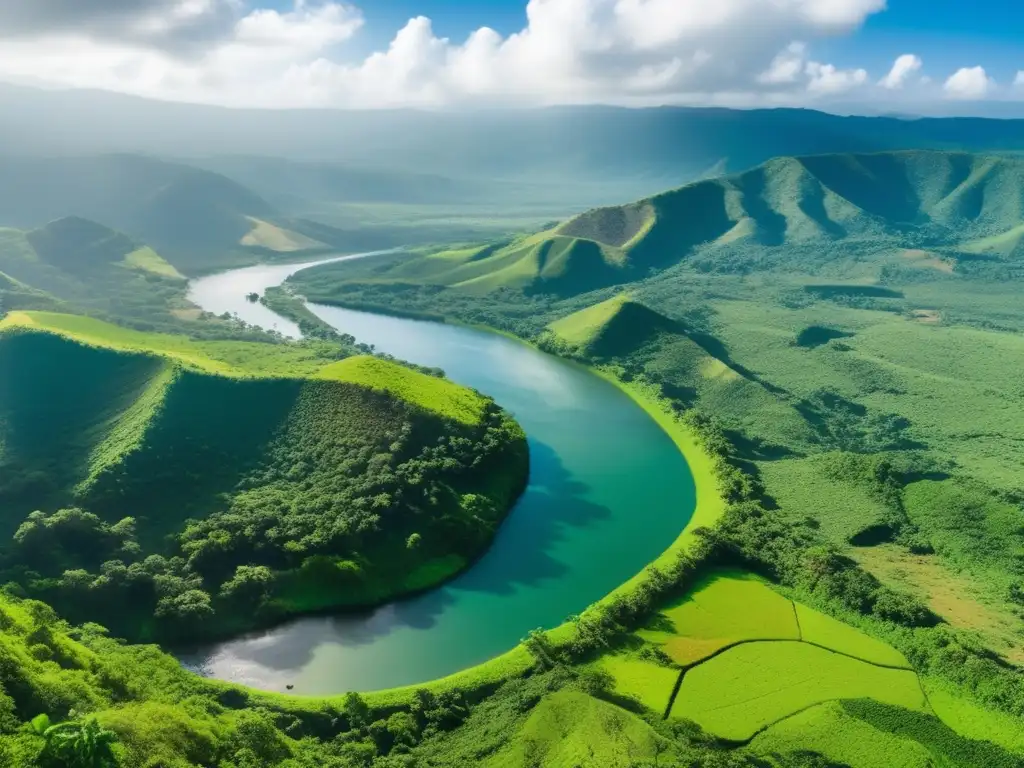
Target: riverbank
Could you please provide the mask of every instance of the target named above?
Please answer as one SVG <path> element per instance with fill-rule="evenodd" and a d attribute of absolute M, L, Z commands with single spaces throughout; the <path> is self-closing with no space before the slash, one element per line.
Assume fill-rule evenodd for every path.
<path fill-rule="evenodd" d="M 653 388 L 622 381 L 612 370 L 583 366 L 593 374 L 616 386 L 645 411 L 673 441 L 690 466 L 696 493 L 696 506 L 689 522 L 670 546 L 648 565 L 659 568 L 666 568 L 682 554 L 690 552 L 697 539 L 694 530 L 714 526 L 726 512 L 727 504 L 719 491 L 715 458 L 702 447 L 699 435 L 676 416 L 666 399 L 653 392 Z M 411 703 L 419 690 L 426 689 L 438 695 L 457 689 L 472 699 L 481 698 L 504 682 L 529 672 L 536 662 L 524 645 L 520 644 L 505 654 L 482 664 L 425 684 L 380 691 L 364 694 L 367 703 L 376 710 L 399 709 Z M 645 572 L 641 571 L 596 603 L 588 607 L 584 613 L 606 606 L 617 599 L 627 598 L 638 590 L 645 579 Z M 567 641 L 574 629 L 574 624 L 567 622 L 545 633 L 555 646 Z M 518 339 L 521 343 L 534 346 L 524 340 Z"/>
<path fill-rule="evenodd" d="M 202 648 L 187 660 L 190 667 L 209 675 L 263 690 L 289 691 L 314 698 L 348 690 L 390 691 L 451 677 L 504 657 L 535 627 L 555 627 L 627 582 L 663 553 L 689 521 L 695 496 L 685 459 L 665 429 L 619 387 L 576 362 L 547 354 L 511 335 L 462 325 L 426 323 L 314 304 L 303 306 L 336 334 L 353 337 L 388 355 L 444 370 L 450 379 L 496 398 L 525 428 L 530 443 L 531 475 L 528 490 L 481 561 L 445 586 L 370 612 L 294 620 L 260 636 L 242 637 Z M 230 311 L 249 323 L 250 314 L 270 309 L 244 301 L 245 293 L 266 294 L 286 277 L 285 270 L 273 267 L 218 276 L 193 287 L 215 313 Z M 507 678 L 509 666 L 500 662 L 498 671 L 476 670 L 487 682 Z M 304 312 L 294 320 L 311 321 Z M 513 657 L 511 668 L 523 668 Z"/>
<path fill-rule="evenodd" d="M 645 411 L 671 439 L 686 460 L 692 472 L 697 501 L 693 516 L 669 547 L 649 564 L 655 567 L 667 567 L 682 554 L 690 552 L 697 539 L 694 530 L 704 527 L 713 527 L 725 513 L 726 503 L 719 490 L 715 469 L 716 459 L 702 448 L 699 435 L 676 416 L 666 400 L 641 385 L 624 382 L 610 370 L 587 367 L 590 372 L 618 388 Z M 470 702 L 482 699 L 509 680 L 528 674 L 536 662 L 523 643 L 486 662 L 429 682 L 360 694 L 377 716 L 407 708 L 416 700 L 418 692 L 425 690 L 439 696 L 454 691 L 464 694 Z M 289 711 L 318 710 L 341 706 L 344 696 L 306 696 L 281 694 L 244 688 L 219 681 L 210 681 L 221 691 L 245 690 L 251 705 L 269 705 Z M 600 600 L 587 608 L 584 613 L 598 609 L 639 590 L 645 579 L 645 572 L 641 571 Z M 567 642 L 575 626 L 567 622 L 544 633 L 555 646 Z"/>

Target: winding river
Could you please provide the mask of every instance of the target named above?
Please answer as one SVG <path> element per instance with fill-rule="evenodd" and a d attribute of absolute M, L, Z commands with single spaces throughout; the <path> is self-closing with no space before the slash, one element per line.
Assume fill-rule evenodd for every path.
<path fill-rule="evenodd" d="M 500 335 L 461 327 L 377 315 L 312 304 L 310 309 L 336 328 L 399 358 L 444 369 L 450 379 L 492 396 L 516 417 L 528 434 L 532 465 L 529 486 L 485 555 L 459 578 L 428 593 L 362 613 L 299 618 L 272 629 L 218 643 L 181 657 L 183 664 L 205 675 L 264 689 L 314 696 L 422 683 L 488 660 L 512 648 L 530 629 L 554 627 L 633 576 L 670 544 L 689 520 L 696 499 L 689 467 L 670 439 L 642 409 L 615 387 L 583 369 Z M 245 298 L 247 292 L 261 292 L 311 264 L 245 268 L 196 280 L 190 287 L 190 299 L 211 313 L 237 312 L 241 319 L 297 337 L 295 325 Z"/>

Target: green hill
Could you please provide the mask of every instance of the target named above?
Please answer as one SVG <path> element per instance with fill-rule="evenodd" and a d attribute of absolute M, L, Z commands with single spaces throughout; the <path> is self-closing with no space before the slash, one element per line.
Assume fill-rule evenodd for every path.
<path fill-rule="evenodd" d="M 333 362 L 302 345 L 192 341 L 184 337 L 139 333 L 78 316 L 13 312 L 0 325 L 0 538 L 6 539 L 0 559 L 8 575 L 76 621 L 102 621 L 120 634 L 146 639 L 229 632 L 301 611 L 346 605 L 367 605 L 433 584 L 459 571 L 485 547 L 525 482 L 527 457 L 522 430 L 489 400 L 453 383 L 366 355 Z M 103 581 L 112 568 L 137 568 L 144 564 L 150 579 L 177 579 L 171 594 Z M 235 598 L 236 580 L 252 577 L 247 599 Z M 195 626 L 196 600 L 209 621 Z M 130 608 L 111 610 L 123 598 Z M 84 572 L 71 584 L 69 571 Z M 81 592 L 86 575 L 93 586 Z"/>
<path fill-rule="evenodd" d="M 0 270 L 13 284 L 0 288 L 7 297 L 5 309 L 54 309 L 62 302 L 79 309 L 103 315 L 136 319 L 171 319 L 169 309 L 183 302 L 186 283 L 180 272 L 151 248 L 140 244 L 124 234 L 92 221 L 76 217 L 64 217 L 30 231 L 0 229 Z"/>
<path fill-rule="evenodd" d="M 639 303 L 629 300 L 628 295 L 620 295 L 560 319 L 550 325 L 549 330 L 554 337 L 580 353 L 600 358 L 609 358 L 631 354 L 661 334 L 684 335 L 681 325 Z"/>
<path fill-rule="evenodd" d="M 66 217 L 49 223 L 42 228 L 26 233 L 26 239 L 42 262 L 73 273 L 84 273 L 125 260 L 129 255 L 140 248 L 126 236 L 94 222 L 75 217 Z M 126 261 L 125 266 L 134 266 Z"/>
<path fill-rule="evenodd" d="M 177 268 L 188 274 L 268 259 L 281 252 L 317 251 L 348 246 L 347 235 L 330 227 L 287 218 L 264 199 L 241 184 L 212 171 L 138 155 L 118 154 L 87 157 L 34 158 L 28 157 L 0 159 L 0 224 L 25 230 L 49 227 L 48 221 L 67 219 L 72 222 L 88 219 L 106 223 L 135 240 L 150 244 Z M 67 225 L 58 236 L 94 237 L 85 230 L 74 232 L 74 224 Z"/>
<path fill-rule="evenodd" d="M 1019 258 L 1024 213 L 1024 160 L 946 152 L 911 151 L 872 155 L 829 155 L 775 159 L 745 173 L 696 182 L 632 204 L 590 210 L 548 231 L 500 244 L 424 255 L 375 272 L 373 281 L 440 285 L 469 293 L 486 293 L 508 288 L 563 297 L 635 282 L 687 260 L 701 262 L 706 270 L 733 271 L 770 268 L 813 273 L 842 257 L 836 249 L 868 251 L 865 255 L 881 258 L 898 249 L 935 249 L 949 264 L 926 262 L 938 269 L 954 269 L 960 261 Z M 339 276 L 352 267 L 339 266 L 333 268 Z M 308 284 L 313 278 L 307 273 L 296 280 Z"/>
<path fill-rule="evenodd" d="M 1024 160 L 944 152 L 903 152 L 877 155 L 832 155 L 777 159 L 739 175 L 698 182 L 628 206 L 593 210 L 557 227 L 556 234 L 582 238 L 620 249 L 636 277 L 646 268 L 666 267 L 697 253 L 711 257 L 747 246 L 787 249 L 818 243 L 851 243 L 868 240 L 877 246 L 913 241 L 923 247 L 957 248 L 962 244 L 985 238 L 1014 243 L 1024 217 Z"/>

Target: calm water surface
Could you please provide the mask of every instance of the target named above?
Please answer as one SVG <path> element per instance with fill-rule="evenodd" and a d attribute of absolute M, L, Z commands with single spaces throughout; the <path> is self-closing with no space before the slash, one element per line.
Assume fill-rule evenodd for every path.
<path fill-rule="evenodd" d="M 359 614 L 299 618 L 274 629 L 212 645 L 181 660 L 203 674 L 267 690 L 283 690 L 290 683 L 295 694 L 331 694 L 420 683 L 458 671 L 510 650 L 531 628 L 552 628 L 637 573 L 671 543 L 692 515 L 695 497 L 690 470 L 670 439 L 641 409 L 612 385 L 573 365 L 496 334 L 448 325 L 388 317 L 311 304 L 310 309 L 336 328 L 399 358 L 444 369 L 451 379 L 492 396 L 515 416 L 530 437 L 531 473 L 528 489 L 502 526 L 491 549 L 470 570 L 447 585 L 423 595 Z M 191 286 L 190 298 L 209 312 L 236 312 L 243 320 L 295 336 L 298 328 L 260 305 L 247 302 L 244 294 L 278 284 L 306 265 L 253 267 L 200 279 Z"/>

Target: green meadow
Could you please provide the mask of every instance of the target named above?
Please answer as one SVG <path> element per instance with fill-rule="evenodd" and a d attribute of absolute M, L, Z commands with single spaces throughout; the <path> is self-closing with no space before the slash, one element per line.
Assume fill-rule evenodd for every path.
<path fill-rule="evenodd" d="M 883 669 L 803 643 L 758 643 L 738 646 L 687 672 L 672 708 L 671 717 L 692 720 L 714 735 L 732 741 L 746 741 L 767 726 L 813 705 L 831 700 L 869 698 L 911 709 L 923 709 L 927 706 L 914 672 Z"/>

